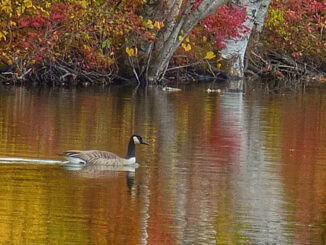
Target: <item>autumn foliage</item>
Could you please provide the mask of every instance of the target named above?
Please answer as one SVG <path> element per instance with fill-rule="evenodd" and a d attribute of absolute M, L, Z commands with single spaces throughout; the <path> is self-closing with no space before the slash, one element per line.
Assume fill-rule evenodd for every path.
<path fill-rule="evenodd" d="M 104 71 L 111 75 L 110 80 L 119 72 L 119 60 L 134 58 L 140 55 L 139 51 L 142 42 L 155 42 L 158 33 L 164 29 L 167 23 L 164 23 L 164 19 L 147 18 L 140 9 L 147 1 L 142 0 L 124 1 L 113 0 L 51 1 L 27 0 L 21 1 L 1 0 L 0 9 L 0 66 L 4 64 L 15 67 L 17 74 L 22 74 L 29 67 L 43 67 L 48 70 L 54 64 L 65 64 L 70 72 L 74 70 Z M 183 42 L 179 51 L 192 58 L 201 59 L 212 59 L 218 56 L 218 50 L 224 47 L 223 40 L 239 37 L 246 27 L 242 24 L 246 18 L 245 9 L 232 5 L 224 5 L 212 15 L 201 21 L 189 36 L 184 37 L 181 30 L 179 38 Z M 60 80 L 69 71 L 60 67 L 55 71 L 60 73 Z M 194 9 L 201 1 L 196 1 L 193 6 Z"/>
<path fill-rule="evenodd" d="M 325 31 L 326 21 L 326 1 L 322 0 L 291 0 L 287 1 L 277 0 L 273 0 L 269 11 L 269 15 L 265 25 L 266 27 L 265 37 L 268 44 L 278 48 L 280 48 L 291 53 L 293 57 L 310 57 L 317 56 L 326 61 L 326 35 Z"/>
<path fill-rule="evenodd" d="M 113 64 L 116 51 L 120 48 L 122 44 L 121 40 L 127 37 L 131 30 L 138 31 L 142 21 L 132 10 L 138 5 L 137 1 L 133 1 L 133 5 L 125 4 L 121 7 L 112 8 L 116 1 L 75 1 L 65 2 L 56 1 L 52 2 L 25 0 L 21 3 L 9 0 L 2 0 L 2 4 L 0 10 L 0 37 L 2 60 L 10 61 L 14 57 L 23 58 L 26 63 L 33 63 L 48 61 L 54 61 L 59 59 L 71 62 L 82 68 L 108 68 Z"/>

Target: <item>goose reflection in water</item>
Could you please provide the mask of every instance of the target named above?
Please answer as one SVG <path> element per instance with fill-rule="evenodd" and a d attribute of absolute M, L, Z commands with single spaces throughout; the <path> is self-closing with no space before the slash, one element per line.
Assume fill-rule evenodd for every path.
<path fill-rule="evenodd" d="M 129 165 L 114 166 L 106 165 L 96 165 L 78 164 L 69 162 L 65 162 L 67 163 L 63 165 L 66 170 L 72 171 L 73 175 L 80 177 L 87 178 L 114 178 L 120 176 L 121 176 L 122 172 L 126 172 L 127 184 L 130 189 L 134 184 L 135 176 L 136 169 L 140 166 L 138 165 L 140 164 L 136 163 Z"/>

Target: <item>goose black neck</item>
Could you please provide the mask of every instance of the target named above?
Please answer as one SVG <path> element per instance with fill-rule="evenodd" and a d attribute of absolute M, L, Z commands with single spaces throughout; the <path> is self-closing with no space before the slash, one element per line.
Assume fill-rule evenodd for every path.
<path fill-rule="evenodd" d="M 133 139 L 131 138 L 128 145 L 128 150 L 126 158 L 127 159 L 134 157 L 135 157 L 135 145 Z"/>

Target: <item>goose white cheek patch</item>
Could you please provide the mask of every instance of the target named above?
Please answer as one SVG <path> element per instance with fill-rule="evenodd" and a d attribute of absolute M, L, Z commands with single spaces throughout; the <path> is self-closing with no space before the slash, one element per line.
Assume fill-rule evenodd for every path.
<path fill-rule="evenodd" d="M 135 144 L 140 144 L 140 143 L 139 139 L 135 136 L 134 135 L 133 140 Z"/>

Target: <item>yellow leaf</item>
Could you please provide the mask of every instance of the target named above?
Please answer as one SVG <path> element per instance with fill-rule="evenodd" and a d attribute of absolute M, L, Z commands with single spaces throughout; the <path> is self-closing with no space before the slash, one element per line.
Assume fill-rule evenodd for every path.
<path fill-rule="evenodd" d="M 191 45 L 189 43 L 185 44 L 187 43 L 183 43 L 182 46 L 186 52 L 190 51 L 191 49 Z"/>
<path fill-rule="evenodd" d="M 208 59 L 212 59 L 216 57 L 216 56 L 213 51 L 208 51 L 205 57 L 203 58 Z"/>
<path fill-rule="evenodd" d="M 18 17 L 20 17 L 22 13 L 22 8 L 20 7 L 18 7 L 16 11 Z"/>
<path fill-rule="evenodd" d="M 11 26 L 16 26 L 17 25 L 16 22 L 12 21 L 9 22 Z"/>
<path fill-rule="evenodd" d="M 51 14 L 43 8 L 39 6 L 38 5 L 37 9 L 44 13 L 47 17 L 48 16 Z"/>
<path fill-rule="evenodd" d="M 217 68 L 220 69 L 221 69 L 221 63 L 217 63 Z"/>
<path fill-rule="evenodd" d="M 17 16 L 20 17 L 25 11 L 25 6 L 23 5 L 21 6 L 19 6 L 16 11 L 17 12 Z"/>
<path fill-rule="evenodd" d="M 148 20 L 146 23 L 146 27 L 150 28 L 148 29 L 153 29 L 154 27 L 153 22 L 152 24 L 152 20 Z"/>
<path fill-rule="evenodd" d="M 164 23 L 161 21 L 162 22 L 158 21 L 155 21 L 154 23 L 154 27 L 158 30 L 160 30 L 163 26 L 164 28 Z"/>
<path fill-rule="evenodd" d="M 12 16 L 12 12 L 13 10 L 11 6 L 12 5 L 4 5 L 1 7 L 1 11 L 2 10 L 7 13 L 10 17 Z"/>
<path fill-rule="evenodd" d="M 83 8 L 87 8 L 89 4 L 87 0 L 82 0 L 81 3 L 81 4 Z"/>
<path fill-rule="evenodd" d="M 190 42 L 190 40 L 188 36 L 186 39 L 186 42 Z"/>
<path fill-rule="evenodd" d="M 27 8 L 31 8 L 33 5 L 32 0 L 24 0 L 24 6 Z"/>
<path fill-rule="evenodd" d="M 91 50 L 91 47 L 85 44 L 83 45 L 84 49 L 85 49 L 89 51 Z"/>
<path fill-rule="evenodd" d="M 182 42 L 184 39 L 184 37 L 180 35 L 179 34 L 179 38 L 178 36 L 180 42 Z"/>
<path fill-rule="evenodd" d="M 107 57 L 106 62 L 108 65 L 111 65 L 115 63 L 114 59 L 108 58 Z"/>
<path fill-rule="evenodd" d="M 127 52 L 128 56 L 133 57 L 137 56 L 137 49 L 135 48 L 136 49 L 132 48 L 126 47 L 126 54 Z"/>
<path fill-rule="evenodd" d="M 203 42 L 207 42 L 207 37 L 205 36 L 203 36 L 202 40 L 203 38 Z"/>
<path fill-rule="evenodd" d="M 0 31 L 0 41 L 2 39 L 6 40 L 6 35 L 9 33 L 6 31 Z"/>
<path fill-rule="evenodd" d="M 52 40 L 58 41 L 59 39 L 58 35 L 55 33 L 54 33 L 52 37 L 54 39 Z"/>

